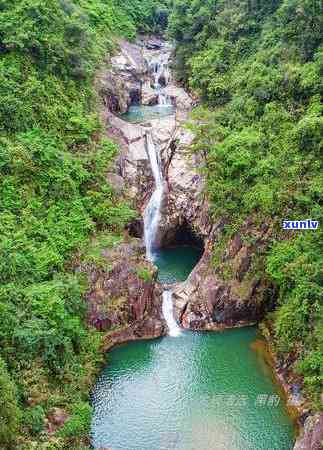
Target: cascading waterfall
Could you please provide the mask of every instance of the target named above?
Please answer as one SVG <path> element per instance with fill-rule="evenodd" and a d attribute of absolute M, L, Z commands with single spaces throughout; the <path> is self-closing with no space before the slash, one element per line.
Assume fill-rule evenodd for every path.
<path fill-rule="evenodd" d="M 158 98 L 158 104 L 161 106 L 172 106 L 171 97 L 162 92 L 160 92 Z"/>
<path fill-rule="evenodd" d="M 155 189 L 144 212 L 144 234 L 147 260 L 154 261 L 154 254 L 153 252 L 155 245 L 156 234 L 160 218 L 160 213 L 164 189 L 164 181 L 163 177 L 160 157 L 153 140 L 152 134 L 148 133 L 146 136 L 146 144 L 155 183 Z M 169 330 L 169 335 L 174 337 L 180 335 L 180 329 L 173 315 L 173 309 L 172 294 L 171 290 L 165 290 L 163 293 L 163 298 L 162 311 Z"/>
<path fill-rule="evenodd" d="M 146 133 L 146 144 L 150 163 L 155 183 L 155 189 L 144 212 L 144 234 L 147 258 L 151 261 L 153 260 L 153 251 L 155 244 L 156 234 L 160 216 L 161 203 L 163 198 L 164 182 L 162 173 L 161 162 L 159 154 L 154 143 L 153 138 L 151 133 Z"/>
<path fill-rule="evenodd" d="M 154 81 L 153 85 L 158 94 L 158 106 L 172 106 L 171 98 L 163 92 L 163 89 L 160 83 L 160 79 L 163 78 L 166 86 L 168 85 L 170 81 L 169 58 L 169 53 L 166 53 L 150 63 L 150 67 L 153 75 Z"/>
<path fill-rule="evenodd" d="M 154 261 L 154 249 L 156 245 L 156 237 L 158 226 L 160 219 L 160 212 L 163 199 L 164 187 L 164 183 L 161 158 L 153 139 L 152 132 L 146 133 L 146 145 L 150 163 L 155 183 L 155 189 L 144 212 L 144 236 L 146 248 L 146 255 L 148 260 Z M 158 94 L 158 104 L 161 106 L 171 106 L 171 98 L 164 93 L 159 82 L 161 76 L 163 76 L 166 85 L 169 83 L 170 77 L 168 62 L 169 54 L 165 54 L 165 59 L 153 60 L 150 65 L 154 79 L 154 86 Z M 174 317 L 173 310 L 172 293 L 170 289 L 163 292 L 163 300 L 162 309 L 164 317 L 168 327 L 170 336 L 178 336 L 181 331 Z"/>
<path fill-rule="evenodd" d="M 163 66 L 162 65 L 159 60 L 157 60 L 152 63 L 154 79 L 154 85 L 155 89 L 159 89 L 160 87 L 160 85 L 159 80 L 162 73 Z"/>

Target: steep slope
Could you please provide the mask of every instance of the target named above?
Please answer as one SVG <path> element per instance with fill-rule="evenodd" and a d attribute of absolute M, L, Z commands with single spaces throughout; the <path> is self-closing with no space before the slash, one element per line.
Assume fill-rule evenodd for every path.
<path fill-rule="evenodd" d="M 108 263 L 101 254 L 103 249 L 109 252 L 122 240 L 124 225 L 136 214 L 108 181 L 106 175 L 117 153 L 117 147 L 105 138 L 99 114 L 98 97 L 94 87 L 95 74 L 101 65 L 107 65 L 115 47 L 116 36 L 134 37 L 138 31 L 156 31 L 166 23 L 164 2 L 146 0 L 127 3 L 116 0 L 25 0 L 10 2 L 0 0 L 0 284 L 0 362 L 1 374 L 0 378 L 1 404 L 1 416 L 7 419 L 0 424 L 0 447 L 12 449 L 53 448 L 83 449 L 87 446 L 90 417 L 89 388 L 101 358 L 99 350 L 101 339 L 100 332 L 86 323 L 86 304 L 83 299 L 88 285 L 84 277 L 71 266 L 97 264 L 107 270 Z M 131 279 L 144 289 L 150 284 L 135 273 Z M 141 276 L 146 274 L 143 266 Z M 55 430 L 64 423 L 59 432 Z"/>
<path fill-rule="evenodd" d="M 214 223 L 224 222 L 224 231 L 217 235 L 207 269 L 226 293 L 228 302 L 237 299 L 250 308 L 250 292 L 257 293 L 254 299 L 254 307 L 273 312 L 265 317 L 278 357 L 280 369 L 305 389 L 312 401 L 311 407 L 320 408 L 323 366 L 322 349 L 323 292 L 322 281 L 322 135 L 323 125 L 320 98 L 322 91 L 322 29 L 323 13 L 321 3 L 314 1 L 284 0 L 252 2 L 242 1 L 189 1 L 175 0 L 169 23 L 169 33 L 177 42 L 175 69 L 179 79 L 198 95 L 202 105 L 195 110 L 191 127 L 196 136 L 190 151 L 200 156 L 206 184 L 206 192 L 211 206 L 209 214 Z M 309 219 L 321 221 L 318 230 L 282 230 L 283 220 Z M 207 294 L 203 305 L 194 304 L 194 295 L 187 311 L 197 311 L 213 301 Z M 203 302 L 200 295 L 195 301 Z"/>

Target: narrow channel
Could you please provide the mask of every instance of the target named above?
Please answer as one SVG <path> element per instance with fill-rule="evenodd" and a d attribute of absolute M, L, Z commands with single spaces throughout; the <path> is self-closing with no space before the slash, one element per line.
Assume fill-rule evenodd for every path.
<path fill-rule="evenodd" d="M 155 185 L 154 191 L 144 211 L 144 236 L 147 256 L 159 269 L 158 278 L 165 286 L 163 293 L 163 314 L 168 327 L 168 336 L 157 340 L 134 342 L 119 346 L 107 354 L 107 364 L 97 381 L 93 394 L 92 446 L 96 449 L 107 448 L 115 450 L 289 450 L 293 447 L 293 426 L 270 370 L 265 364 L 261 356 L 252 350 L 252 344 L 259 338 L 256 328 L 252 327 L 216 332 L 193 332 L 181 330 L 174 318 L 171 283 L 185 280 L 200 258 L 201 249 L 193 245 L 184 244 L 165 249 L 157 248 L 156 235 L 165 188 L 161 155 L 148 128 L 146 136 L 146 144 Z M 141 109 L 138 105 L 124 118 L 135 122 L 142 116 L 161 114 L 173 113 L 171 101 L 164 93 L 159 81 L 162 76 L 166 85 L 170 78 L 168 59 L 147 61 L 152 70 L 154 87 L 158 93 L 158 105 Z"/>

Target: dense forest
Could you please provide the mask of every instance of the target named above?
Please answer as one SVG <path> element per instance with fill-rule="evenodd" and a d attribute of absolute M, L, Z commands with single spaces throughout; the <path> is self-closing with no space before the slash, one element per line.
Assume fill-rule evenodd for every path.
<path fill-rule="evenodd" d="M 255 256 L 252 262 L 253 270 L 273 283 L 277 290 L 277 310 L 268 316 L 269 326 L 273 329 L 276 349 L 283 356 L 292 355 L 296 372 L 304 376 L 305 386 L 314 403 L 319 407 L 323 378 L 323 288 L 322 284 L 323 252 L 322 227 L 315 231 L 297 232 L 282 230 L 282 221 L 312 218 L 322 223 L 323 174 L 322 169 L 322 136 L 323 126 L 321 97 L 322 93 L 323 57 L 322 37 L 323 17 L 322 3 L 312 0 L 235 1 L 175 0 L 169 22 L 169 34 L 176 42 L 176 68 L 178 78 L 200 97 L 202 104 L 194 113 L 193 129 L 197 136 L 193 151 L 201 155 L 214 221 L 225 216 L 226 226 L 222 242 L 215 248 L 214 265 L 221 265 L 221 251 L 229 240 L 251 216 L 253 224 L 271 226 L 272 231 L 266 247 Z M 222 273 L 224 277 L 229 269 L 223 262 Z M 256 233 L 244 237 L 253 240 Z"/>
<path fill-rule="evenodd" d="M 1 236 L 0 247 L 0 448 L 18 449 L 44 448 L 85 449 L 91 418 L 88 394 L 99 359 L 100 334 L 85 325 L 85 305 L 82 296 L 86 287 L 84 280 L 72 272 L 71 259 L 76 250 L 86 258 L 94 258 L 95 250 L 89 248 L 92 234 L 97 233 L 97 240 L 110 244 L 118 240 L 124 225 L 135 213 L 125 204 L 120 202 L 107 182 L 105 173 L 116 152 L 116 147 L 104 137 L 98 113 L 98 101 L 93 82 L 96 71 L 113 52 L 115 35 L 133 39 L 138 31 L 152 31 L 165 20 L 164 8 L 151 0 L 124 2 L 117 0 L 18 0 L 11 2 L 0 0 L 0 232 Z M 72 417 L 46 447 L 45 415 L 53 406 L 66 407 Z"/>
<path fill-rule="evenodd" d="M 102 358 L 99 350 L 101 333 L 86 326 L 84 294 L 87 282 L 72 269 L 74 258 L 95 258 L 96 250 L 91 247 L 94 234 L 97 241 L 109 246 L 121 239 L 125 224 L 137 214 L 126 203 L 120 200 L 106 180 L 106 172 L 117 152 L 117 147 L 105 137 L 99 113 L 99 101 L 94 82 L 96 72 L 105 65 L 116 47 L 115 38 L 121 36 L 131 40 L 139 32 L 166 33 L 176 44 L 174 67 L 178 79 L 201 103 L 194 111 L 192 125 L 196 138 L 192 151 L 201 156 L 214 221 L 225 217 L 225 231 L 214 255 L 214 263 L 227 273 L 220 251 L 251 215 L 254 223 L 272 227 L 269 243 L 253 262 L 253 270 L 269 280 L 277 291 L 277 308 L 267 316 L 267 325 L 273 332 L 277 353 L 293 356 L 296 371 L 304 378 L 306 391 L 317 409 L 323 380 L 323 330 L 322 147 L 323 10 L 321 2 L 314 0 L 127 0 L 0 0 L 0 393 L 0 447 L 6 449 L 87 449 L 91 414 L 89 390 Z M 45 418 L 53 405 L 66 408 L 71 417 L 49 440 L 45 430 Z M 317 231 L 289 232 L 281 229 L 282 219 L 318 219 L 321 225 Z"/>

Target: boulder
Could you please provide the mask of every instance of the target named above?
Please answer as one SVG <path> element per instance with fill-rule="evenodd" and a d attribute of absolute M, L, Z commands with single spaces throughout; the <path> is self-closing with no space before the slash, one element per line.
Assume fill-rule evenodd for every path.
<path fill-rule="evenodd" d="M 178 283 L 173 291 L 173 296 L 176 316 L 178 320 L 184 328 L 200 330 L 204 329 L 209 330 L 215 330 L 225 328 L 238 327 L 253 324 L 259 320 L 263 314 L 263 306 L 255 300 L 258 285 L 251 283 L 252 288 L 243 296 L 237 294 L 230 282 L 223 281 L 214 268 L 212 262 L 212 243 L 216 238 L 216 234 L 221 232 L 222 225 L 218 224 L 212 231 L 210 240 L 206 243 L 206 249 L 203 256 L 188 278 L 184 283 Z"/>
<path fill-rule="evenodd" d="M 141 103 L 144 105 L 156 105 L 158 102 L 158 95 L 154 89 L 150 87 L 151 86 L 146 84 L 142 87 L 141 94 Z"/>
<path fill-rule="evenodd" d="M 189 94 L 182 88 L 171 83 L 164 89 L 164 93 L 173 99 L 178 114 L 183 113 L 187 113 L 191 111 L 193 105 L 193 101 Z"/>

